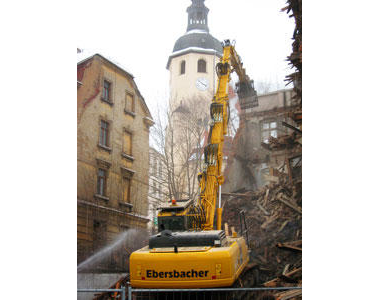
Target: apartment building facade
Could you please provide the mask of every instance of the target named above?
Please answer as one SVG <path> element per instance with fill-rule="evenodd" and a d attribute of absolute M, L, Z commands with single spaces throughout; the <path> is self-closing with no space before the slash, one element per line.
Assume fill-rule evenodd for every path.
<path fill-rule="evenodd" d="M 77 256 L 78 264 L 109 243 L 121 233 L 131 228 L 147 228 L 148 218 L 149 154 L 149 130 L 153 123 L 152 117 L 144 99 L 133 79 L 133 75 L 120 65 L 99 54 L 95 54 L 77 63 L 77 80 L 80 84 L 77 91 Z M 104 262 L 91 271 L 124 271 L 127 267 L 125 253 L 115 253 L 108 261 Z"/>

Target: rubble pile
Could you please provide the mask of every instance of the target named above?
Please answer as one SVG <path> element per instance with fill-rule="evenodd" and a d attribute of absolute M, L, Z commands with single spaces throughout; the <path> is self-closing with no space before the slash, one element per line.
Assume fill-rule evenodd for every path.
<path fill-rule="evenodd" d="M 302 94 L 302 0 L 287 0 L 287 6 L 280 11 L 285 11 L 290 17 L 294 17 L 295 21 L 295 28 L 293 34 L 292 53 L 287 59 L 291 67 L 295 69 L 293 73 L 287 76 L 286 80 L 288 84 L 292 82 L 294 86 L 294 90 L 296 93 L 297 97 L 301 102 Z"/>
<path fill-rule="evenodd" d="M 297 283 L 301 280 L 302 250 L 302 208 L 301 179 L 299 178 L 290 183 L 288 179 L 281 175 L 279 183 L 271 183 L 260 190 L 255 192 L 235 193 L 222 194 L 225 200 L 223 215 L 223 220 L 230 227 L 234 227 L 236 232 L 244 231 L 245 225 L 254 260 L 260 265 L 263 281 L 268 281 L 274 279 L 278 280 L 269 283 L 269 286 L 275 286 L 271 284 Z M 289 277 L 290 272 L 295 272 Z M 244 218 L 241 212 L 244 213 Z"/>
<path fill-rule="evenodd" d="M 95 294 L 95 298 L 94 296 L 93 300 L 108 300 L 120 298 L 121 294 L 118 292 L 103 292 L 101 293 Z M 130 279 L 130 275 L 128 274 L 125 275 L 127 276 L 122 276 L 118 281 L 108 288 L 111 289 L 120 289 L 123 285 L 123 287 L 127 287 L 129 284 Z"/>

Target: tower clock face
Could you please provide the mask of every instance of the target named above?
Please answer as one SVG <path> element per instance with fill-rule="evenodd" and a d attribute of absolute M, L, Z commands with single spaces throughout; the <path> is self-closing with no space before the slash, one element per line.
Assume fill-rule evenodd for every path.
<path fill-rule="evenodd" d="M 209 87 L 209 83 L 208 79 L 204 78 L 198 78 L 196 81 L 196 86 L 199 90 L 204 91 L 208 89 Z"/>

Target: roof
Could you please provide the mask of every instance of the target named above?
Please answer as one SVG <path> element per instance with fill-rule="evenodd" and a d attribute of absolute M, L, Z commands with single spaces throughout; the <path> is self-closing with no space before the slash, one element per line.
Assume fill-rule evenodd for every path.
<path fill-rule="evenodd" d="M 90 60 L 97 56 L 104 60 L 110 64 L 116 67 L 122 72 L 126 74 L 127 76 L 131 77 L 133 86 L 139 97 L 142 101 L 142 104 L 146 110 L 147 113 L 151 120 L 152 120 L 152 116 L 146 103 L 144 98 L 140 92 L 134 80 L 134 76 L 124 67 L 119 63 L 109 59 L 102 55 L 98 53 L 96 53 L 84 59 L 80 60 L 77 64 L 78 66 L 85 62 Z"/>
<path fill-rule="evenodd" d="M 191 204 L 193 200 L 191 199 L 179 199 L 181 200 L 176 200 L 176 206 L 172 206 L 171 200 L 170 202 L 167 202 L 161 203 L 160 207 L 158 208 L 159 210 L 168 211 L 173 209 L 174 210 L 185 209 Z"/>
<path fill-rule="evenodd" d="M 79 65 L 91 59 L 95 56 L 97 55 L 98 56 L 105 60 L 109 63 L 117 67 L 118 68 L 122 71 L 126 73 L 131 77 L 134 78 L 134 75 L 130 72 L 123 66 L 118 62 L 117 62 L 112 59 L 106 57 L 98 53 L 96 53 L 86 58 L 79 61 L 78 61 L 77 65 Z"/>
<path fill-rule="evenodd" d="M 185 49 L 191 47 L 196 47 L 206 49 L 212 49 L 217 51 L 221 54 L 223 52 L 223 48 L 220 41 L 215 38 L 209 33 L 205 31 L 202 32 L 198 30 L 189 31 L 178 39 L 174 45 L 173 52 Z"/>
<path fill-rule="evenodd" d="M 173 49 L 173 53 L 169 57 L 166 68 L 169 69 L 170 63 L 172 58 L 193 52 L 196 53 L 212 54 L 216 55 L 220 57 L 223 55 L 223 48 L 221 42 L 214 38 L 211 34 L 204 30 L 195 29 L 187 32 L 177 40 Z"/>

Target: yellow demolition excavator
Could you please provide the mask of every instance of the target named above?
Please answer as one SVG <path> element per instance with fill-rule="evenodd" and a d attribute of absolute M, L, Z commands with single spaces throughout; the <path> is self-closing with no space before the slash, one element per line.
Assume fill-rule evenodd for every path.
<path fill-rule="evenodd" d="M 150 237 L 149 245 L 132 253 L 130 257 L 130 282 L 132 287 L 139 288 L 203 288 L 241 286 L 252 286 L 256 284 L 257 279 L 256 269 L 257 265 L 250 262 L 250 250 L 248 246 L 248 236 L 239 235 L 234 230 L 231 235 L 226 234 L 227 230 L 222 230 L 221 186 L 225 180 L 222 174 L 223 147 L 224 137 L 227 133 L 229 113 L 228 92 L 228 84 L 232 72 L 236 72 L 239 78 L 238 89 L 239 101 L 257 103 L 257 98 L 253 83 L 246 74 L 240 58 L 229 40 L 225 40 L 222 44 L 223 48 L 223 57 L 216 67 L 218 78 L 217 90 L 210 107 L 210 113 L 211 117 L 208 144 L 204 150 L 204 169 L 198 174 L 200 193 L 197 199 L 184 202 L 172 200 L 170 205 L 161 208 L 158 217 L 159 233 Z"/>

